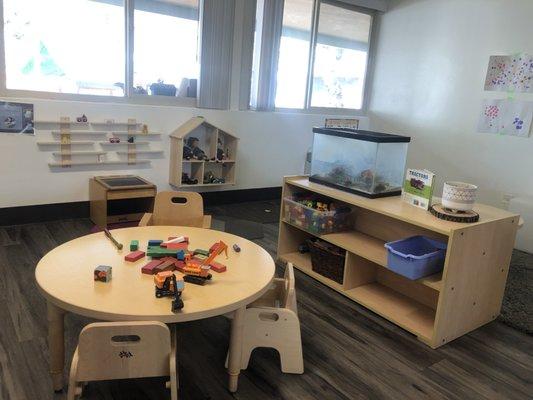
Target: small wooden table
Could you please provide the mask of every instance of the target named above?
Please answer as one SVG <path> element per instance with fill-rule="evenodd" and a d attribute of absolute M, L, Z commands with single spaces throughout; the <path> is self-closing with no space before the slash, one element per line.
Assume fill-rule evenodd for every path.
<path fill-rule="evenodd" d="M 44 256 L 37 265 L 35 274 L 38 287 L 47 301 L 49 330 L 50 368 L 54 390 L 63 389 L 64 350 L 64 312 L 71 312 L 100 320 L 113 321 L 153 320 L 168 323 L 176 323 L 207 318 L 233 312 L 228 364 L 229 390 L 235 392 L 240 371 L 241 345 L 244 312 L 247 305 L 261 297 L 267 290 L 274 276 L 275 266 L 273 259 L 263 248 L 245 239 L 227 233 L 206 229 L 187 227 L 152 226 L 112 230 L 112 234 L 125 248 L 119 252 L 102 232 L 80 237 L 55 248 Z M 129 253 L 130 240 L 139 240 L 140 250 L 145 251 L 148 239 L 162 239 L 180 235 L 188 236 L 190 241 L 189 249 L 207 249 L 216 242 L 222 240 L 229 246 L 228 259 L 221 255 L 216 259 L 227 266 L 227 271 L 223 273 L 212 272 L 213 278 L 205 287 L 187 283 L 182 296 L 184 307 L 179 313 L 171 313 L 171 298 L 157 299 L 154 294 L 153 276 L 141 274 L 141 267 L 149 261 L 146 257 L 133 263 L 124 261 L 124 256 Z M 107 283 L 93 281 L 93 271 L 99 264 L 112 266 L 112 280 Z M 230 248 L 235 242 L 243 249 L 239 254 Z"/>
<path fill-rule="evenodd" d="M 106 228 L 108 224 L 112 223 L 140 221 L 144 213 L 153 211 L 154 202 L 157 191 L 156 185 L 138 176 L 132 175 L 113 175 L 109 176 L 97 176 L 89 180 L 90 214 L 90 218 L 96 225 L 102 228 Z"/>

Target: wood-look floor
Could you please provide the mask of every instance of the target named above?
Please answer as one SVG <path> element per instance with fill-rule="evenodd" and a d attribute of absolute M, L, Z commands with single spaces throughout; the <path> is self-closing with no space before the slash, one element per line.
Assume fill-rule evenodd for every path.
<path fill-rule="evenodd" d="M 233 396 L 226 390 L 227 380 L 224 364 L 229 335 L 229 322 L 222 317 L 183 324 L 179 329 L 179 359 L 180 399 L 200 399 L 362 399 L 533 399 L 533 338 L 499 322 L 493 322 L 435 351 L 417 341 L 415 337 L 297 271 L 297 291 L 306 371 L 303 375 L 289 375 L 280 373 L 278 356 L 273 350 L 259 349 L 254 352 L 249 368 L 241 373 L 238 392 Z M 64 399 L 65 393 L 54 394 L 48 374 L 45 303 L 37 291 L 34 276 L 35 265 L 46 252 L 63 242 L 87 233 L 92 225 L 86 218 L 0 228 L 0 400 Z M 163 379 L 137 380 L 91 383 L 86 389 L 84 399 L 169 399 Z M 73 314 L 66 317 L 67 365 L 71 357 L 80 329 L 91 320 Z M 265 237 L 256 241 L 274 255 L 277 236 L 277 224 L 268 223 L 264 225 Z"/>

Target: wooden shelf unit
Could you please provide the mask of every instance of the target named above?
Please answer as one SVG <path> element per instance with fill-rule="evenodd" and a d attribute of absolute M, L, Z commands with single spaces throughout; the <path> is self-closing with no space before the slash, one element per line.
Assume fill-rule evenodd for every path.
<path fill-rule="evenodd" d="M 236 162 L 238 141 L 237 137 L 209 123 L 202 117 L 194 117 L 176 129 L 170 136 L 170 152 L 169 175 L 169 182 L 172 186 L 179 187 L 197 187 L 220 186 L 234 185 L 236 181 Z M 210 159 L 206 161 L 190 159 L 190 160 L 183 159 L 183 149 L 188 136 L 190 135 L 199 138 L 201 148 Z M 219 183 L 203 184 L 204 174 L 208 171 L 212 171 L 215 176 L 224 178 L 225 183 Z M 218 161 L 212 161 L 211 159 L 216 157 L 219 139 L 221 140 L 224 151 L 229 159 Z M 199 183 L 195 185 L 182 183 L 182 173 L 187 173 L 191 179 L 197 179 Z"/>
<path fill-rule="evenodd" d="M 308 238 L 318 236 L 284 220 L 285 205 L 282 201 L 278 246 L 278 258 L 285 262 L 291 262 L 299 270 L 410 332 L 430 347 L 436 348 L 495 319 L 499 313 L 519 218 L 516 214 L 481 204 L 475 206 L 475 210 L 481 215 L 478 223 L 464 224 L 439 220 L 428 212 L 404 203 L 399 196 L 376 199 L 369 199 L 311 182 L 304 176 L 284 177 L 282 199 L 298 193 L 312 193 L 350 205 L 354 214 L 354 223 L 351 231 L 322 235 L 318 237 L 346 250 L 346 257 L 343 283 L 338 283 L 313 271 L 310 253 L 300 254 L 297 247 Z M 445 242 L 448 246 L 443 272 L 412 281 L 387 268 L 387 254 L 384 243 L 409 237 L 415 235 L 424 235 Z"/>

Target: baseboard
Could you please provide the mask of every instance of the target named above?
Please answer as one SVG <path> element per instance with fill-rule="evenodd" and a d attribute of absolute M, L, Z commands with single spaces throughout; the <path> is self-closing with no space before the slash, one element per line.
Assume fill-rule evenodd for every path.
<path fill-rule="evenodd" d="M 14 207 L 0 208 L 0 226 L 6 226 L 50 221 L 63 219 L 84 218 L 89 218 L 89 201 L 81 201 L 79 202 L 59 203 Z M 201 193 L 204 199 L 204 206 L 212 206 L 252 201 L 280 199 L 281 195 L 281 187 L 269 187 L 267 188 L 262 188 L 222 191 Z"/>

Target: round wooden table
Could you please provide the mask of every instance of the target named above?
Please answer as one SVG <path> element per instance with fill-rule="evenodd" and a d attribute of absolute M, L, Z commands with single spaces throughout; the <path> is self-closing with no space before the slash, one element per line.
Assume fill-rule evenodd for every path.
<path fill-rule="evenodd" d="M 152 320 L 167 323 L 176 323 L 201 319 L 233 312 L 228 362 L 229 388 L 232 392 L 236 391 L 240 366 L 243 319 L 245 307 L 265 293 L 274 276 L 275 266 L 273 259 L 263 248 L 245 239 L 223 232 L 200 228 L 168 226 L 147 226 L 113 230 L 112 235 L 125 247 L 119 252 L 103 232 L 80 237 L 57 247 L 45 255 L 37 265 L 35 275 L 39 289 L 47 301 L 48 309 L 50 359 L 50 370 L 55 391 L 63 389 L 64 349 L 64 313 L 70 312 L 101 320 L 113 321 Z M 213 279 L 203 286 L 186 283 L 182 296 L 184 308 L 176 313 L 171 312 L 171 298 L 155 298 L 153 275 L 141 274 L 141 267 L 150 261 L 145 257 L 135 262 L 126 262 L 123 257 L 128 254 L 131 240 L 139 240 L 139 250 L 145 251 L 149 239 L 165 240 L 172 236 L 189 236 L 189 250 L 208 249 L 216 242 L 223 240 L 228 246 L 228 260 L 223 253 L 217 257 L 217 261 L 227 266 L 227 271 L 220 273 L 212 271 Z M 100 265 L 112 266 L 112 280 L 106 283 L 93 281 L 94 269 Z M 231 247 L 236 243 L 242 248 L 238 254 Z"/>

